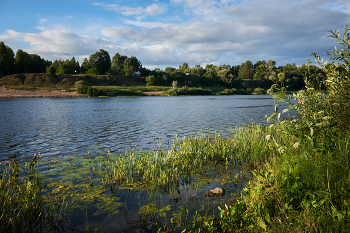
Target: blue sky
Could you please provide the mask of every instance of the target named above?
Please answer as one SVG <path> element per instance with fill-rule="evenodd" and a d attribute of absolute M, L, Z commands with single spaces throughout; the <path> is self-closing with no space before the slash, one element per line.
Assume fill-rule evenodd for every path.
<path fill-rule="evenodd" d="M 329 1 L 325 0 L 167 0 L 152 1 L 126 0 L 105 1 L 93 0 L 46 1 L 42 0 L 0 0 L 0 40 L 14 50 L 21 49 L 29 53 L 35 53 L 48 60 L 76 58 L 81 61 L 100 49 L 108 51 L 111 57 L 118 52 L 123 55 L 135 56 L 142 62 L 143 66 L 152 69 L 156 68 L 177 67 L 186 61 L 190 66 L 211 64 L 220 65 L 224 64 L 237 65 L 249 60 L 254 63 L 259 60 L 276 60 L 277 66 L 289 63 L 304 64 L 313 52 L 318 52 L 325 57 L 325 50 L 335 45 L 336 41 L 327 37 L 330 30 L 337 29 L 342 31 L 346 24 L 350 24 L 350 1 L 338 0 Z"/>

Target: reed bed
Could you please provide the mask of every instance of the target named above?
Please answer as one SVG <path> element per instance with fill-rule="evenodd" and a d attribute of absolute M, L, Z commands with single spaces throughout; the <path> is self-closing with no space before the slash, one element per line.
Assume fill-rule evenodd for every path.
<path fill-rule="evenodd" d="M 48 197 L 43 194 L 44 190 L 43 185 L 38 178 L 38 158 L 36 157 L 30 162 L 25 162 L 21 165 L 15 161 L 11 160 L 3 162 L 0 166 L 0 232 L 57 232 L 61 231 L 65 219 L 63 214 L 64 210 L 64 202 L 61 200 L 53 200 L 56 198 L 50 197 L 52 204 L 48 204 Z"/>

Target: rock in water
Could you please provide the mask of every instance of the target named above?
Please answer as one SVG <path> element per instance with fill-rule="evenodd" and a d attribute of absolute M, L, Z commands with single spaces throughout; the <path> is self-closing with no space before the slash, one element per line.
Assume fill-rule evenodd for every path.
<path fill-rule="evenodd" d="M 214 189 L 209 191 L 209 194 L 212 194 L 209 196 L 224 196 L 225 192 L 225 189 L 218 187 Z"/>

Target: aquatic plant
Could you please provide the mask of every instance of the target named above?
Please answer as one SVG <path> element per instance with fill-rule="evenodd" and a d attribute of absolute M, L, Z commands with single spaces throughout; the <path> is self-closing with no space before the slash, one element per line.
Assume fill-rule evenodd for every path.
<path fill-rule="evenodd" d="M 66 203 L 62 200 L 58 200 L 55 196 L 51 196 L 45 193 L 44 185 L 38 177 L 38 168 L 40 153 L 34 155 L 34 159 L 30 162 L 25 161 L 21 166 L 16 160 L 10 160 L 0 163 L 0 232 L 54 232 L 62 230 L 65 222 L 64 213 L 65 205 Z"/>

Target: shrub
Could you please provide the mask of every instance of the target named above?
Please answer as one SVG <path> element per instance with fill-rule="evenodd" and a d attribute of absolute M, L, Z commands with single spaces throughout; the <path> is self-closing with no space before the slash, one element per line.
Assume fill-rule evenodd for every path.
<path fill-rule="evenodd" d="M 219 95 L 230 95 L 237 94 L 237 90 L 234 88 L 230 89 L 225 89 L 222 91 L 217 94 Z"/>
<path fill-rule="evenodd" d="M 145 80 L 148 86 L 151 86 L 155 85 L 156 81 L 155 77 L 153 76 L 155 75 L 151 75 L 147 76 Z"/>
<path fill-rule="evenodd" d="M 190 88 L 186 86 L 185 86 L 181 88 L 171 88 L 168 93 L 170 94 L 168 95 L 175 95 L 173 96 L 184 95 L 213 95 L 212 90 L 199 88 Z"/>
<path fill-rule="evenodd" d="M 56 73 L 56 68 L 52 65 L 48 67 L 47 72 L 49 74 L 52 76 L 54 76 Z"/>
<path fill-rule="evenodd" d="M 257 87 L 259 88 L 256 88 L 252 91 L 255 93 L 259 95 L 261 95 L 265 94 L 265 92 L 263 88 Z"/>
<path fill-rule="evenodd" d="M 91 68 L 85 73 L 92 75 L 100 75 L 100 74 L 96 67 L 92 68 Z"/>
<path fill-rule="evenodd" d="M 79 94 L 87 94 L 89 90 L 90 87 L 90 89 L 92 88 L 88 85 L 87 85 L 85 81 L 81 80 L 76 82 L 75 81 L 76 92 Z"/>

